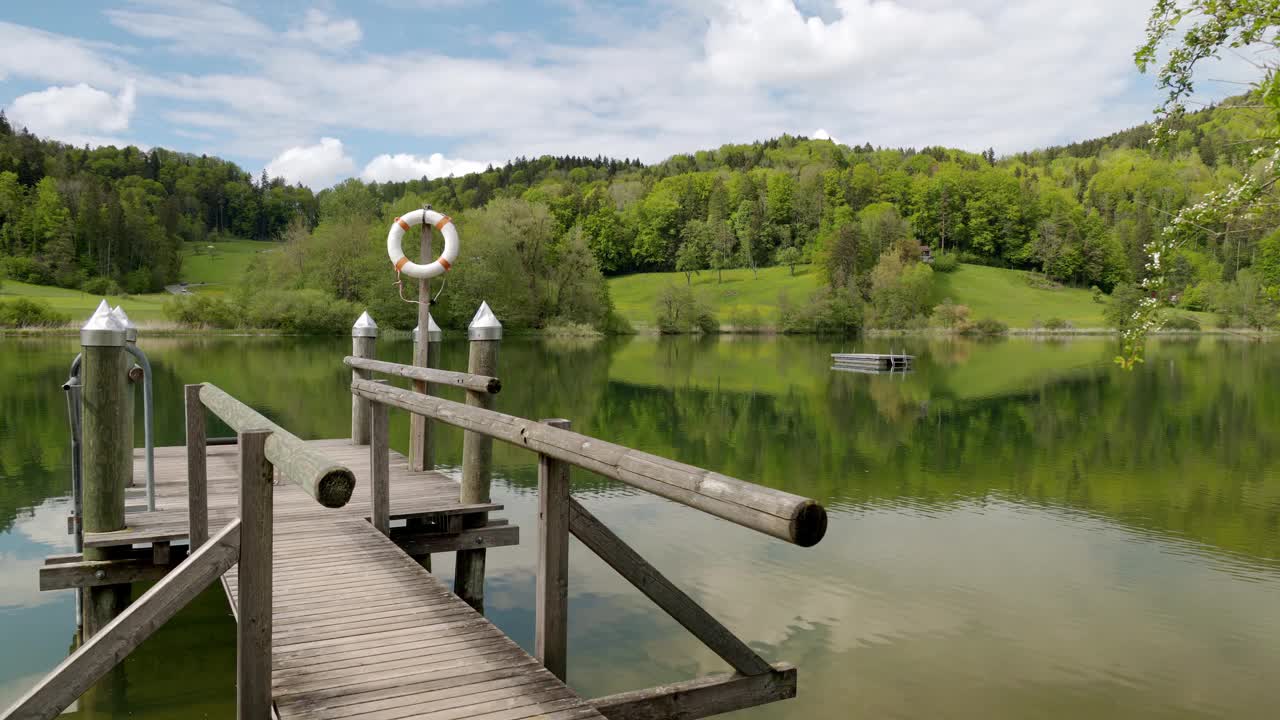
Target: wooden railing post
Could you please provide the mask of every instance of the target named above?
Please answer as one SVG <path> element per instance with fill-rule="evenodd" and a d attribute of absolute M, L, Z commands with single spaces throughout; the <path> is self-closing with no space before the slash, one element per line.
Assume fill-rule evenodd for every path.
<path fill-rule="evenodd" d="M 238 565 L 237 717 L 241 720 L 270 720 L 272 705 L 272 590 L 273 526 L 273 467 L 266 457 L 266 445 L 271 430 L 247 430 L 238 433 L 240 456 L 240 559 Z"/>
<path fill-rule="evenodd" d="M 467 431 L 464 436 L 462 477 L 459 502 L 463 504 L 489 503 L 492 459 L 492 438 L 482 433 Z M 479 375 L 496 376 L 498 350 L 502 334 L 502 325 L 485 302 L 481 306 L 467 329 L 470 342 L 468 372 Z M 482 549 L 472 550 L 461 550 L 456 553 L 454 593 L 483 614 L 483 602 L 486 552 Z M 490 393 L 467 391 L 466 403 L 470 406 L 492 409 L 493 397 Z M 465 516 L 464 527 L 479 527 L 487 523 L 487 513 L 474 513 Z"/>
<path fill-rule="evenodd" d="M 202 384 L 189 384 L 184 387 L 186 425 L 186 443 L 188 486 L 188 501 L 190 554 L 208 540 L 207 458 L 207 436 L 205 408 L 199 397 Z"/>
<path fill-rule="evenodd" d="M 549 671 L 562 680 L 566 680 L 567 664 L 568 575 L 570 464 L 540 454 L 538 468 L 538 549 L 536 587 L 536 618 L 535 655 Z M 570 429 L 570 421 L 563 419 L 548 419 L 541 422 L 562 429 Z"/>
<path fill-rule="evenodd" d="M 390 536 L 389 459 L 389 435 L 388 408 L 384 403 L 371 402 L 370 454 L 371 520 L 375 528 L 385 535 Z"/>
<path fill-rule="evenodd" d="M 374 359 L 376 352 L 377 324 L 365 310 L 352 327 L 352 355 L 359 358 Z M 369 445 L 369 420 L 370 404 L 368 400 L 352 395 L 352 420 L 351 431 L 352 443 L 356 445 Z M 369 379 L 370 375 L 367 371 L 352 368 L 353 379 Z"/>

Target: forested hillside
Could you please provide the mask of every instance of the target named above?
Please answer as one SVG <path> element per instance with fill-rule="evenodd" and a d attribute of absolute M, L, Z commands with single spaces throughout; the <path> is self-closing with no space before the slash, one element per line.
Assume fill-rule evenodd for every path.
<path fill-rule="evenodd" d="M 463 177 L 380 184 L 351 180 L 318 193 L 245 172 L 229 162 L 159 150 L 80 149 L 41 140 L 0 122 L 0 248 L 10 278 L 101 292 L 103 283 L 120 283 L 129 293 L 151 290 L 178 277 L 182 245 L 230 236 L 282 241 L 269 262 L 257 263 L 240 288 L 226 297 L 189 299 L 172 314 L 183 322 L 290 327 L 280 315 L 325 314 L 341 317 L 357 304 L 371 307 L 383 324 L 411 326 L 414 306 L 401 300 L 381 240 L 394 216 L 427 203 L 454 216 L 462 231 L 464 250 L 435 311 L 445 325 L 463 323 L 483 297 L 516 327 L 541 327 L 556 319 L 610 328 L 611 305 L 604 276 L 644 271 L 705 272 L 815 262 L 826 284 L 814 298 L 792 298 L 845 329 L 866 324 L 895 327 L 925 322 L 936 304 L 931 276 L 962 262 L 1042 271 L 1049 281 L 1108 292 L 1142 278 L 1148 261 L 1144 248 L 1178 210 L 1241 176 L 1253 160 L 1241 139 L 1256 131 L 1248 111 L 1230 103 L 1183 117 L 1186 131 L 1174 147 L 1152 151 L 1148 125 L 1069 145 L 1002 156 L 943 148 L 889 149 L 788 136 L 683 155 L 649 166 L 628 160 L 558 157 L 523 159 Z M 1201 242 L 1172 258 L 1171 298 L 1184 308 L 1242 313 L 1239 284 L 1280 285 L 1280 249 L 1274 212 L 1265 209 L 1224 228 L 1206 228 Z M 920 262 L 922 244 L 935 255 L 932 267 Z"/>

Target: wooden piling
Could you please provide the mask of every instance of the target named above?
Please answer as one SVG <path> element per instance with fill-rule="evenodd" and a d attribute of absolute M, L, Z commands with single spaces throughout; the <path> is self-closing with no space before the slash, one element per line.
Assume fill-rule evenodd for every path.
<path fill-rule="evenodd" d="M 241 431 L 238 435 L 240 455 L 240 557 L 238 565 L 237 688 L 237 719 L 242 720 L 266 720 L 271 717 L 272 699 L 272 623 L 273 469 L 266 457 L 266 443 L 273 431 L 264 429 Z"/>
<path fill-rule="evenodd" d="M 492 458 L 492 438 L 482 433 L 466 431 L 464 437 L 462 477 L 459 502 L 465 504 L 489 502 Z M 497 374 L 498 351 L 503 328 L 486 303 L 482 303 L 468 330 L 470 343 L 469 350 L 468 372 L 479 375 L 493 376 Z M 486 550 L 457 551 L 455 565 L 454 593 L 483 614 L 483 602 Z M 489 393 L 468 390 L 466 398 L 466 405 L 492 410 L 494 396 Z M 479 527 L 487 523 L 487 513 L 476 513 L 466 516 L 463 527 Z"/>
<path fill-rule="evenodd" d="M 536 584 L 535 655 L 549 671 L 562 680 L 566 680 L 567 662 L 568 585 L 568 557 L 570 521 L 569 510 L 570 464 L 544 455 L 539 455 L 538 486 L 538 550 Z M 548 419 L 541 422 L 554 427 L 569 430 L 571 422 L 564 419 Z"/>
<path fill-rule="evenodd" d="M 352 327 L 352 355 L 359 358 L 376 359 L 376 341 L 378 330 L 376 324 L 366 310 Z M 351 433 L 352 443 L 356 445 L 369 445 L 370 417 L 370 404 L 368 400 L 352 395 Z M 353 367 L 352 374 L 353 379 L 370 379 L 369 372 Z"/>
<path fill-rule="evenodd" d="M 200 399 L 201 384 L 184 386 L 186 422 L 186 440 L 188 491 L 188 508 L 190 547 L 192 553 L 208 539 L 207 441 L 206 418 L 204 406 Z"/>
<path fill-rule="evenodd" d="M 131 363 L 125 349 L 125 329 L 111 318 L 104 302 L 81 332 L 82 348 L 81 378 L 83 407 L 82 414 L 83 528 L 86 533 L 123 530 L 125 526 L 125 490 L 132 472 L 132 454 L 120 451 L 123 444 L 132 447 L 132 439 L 124 436 L 125 428 L 126 395 L 130 390 L 127 376 Z M 85 592 L 83 627 L 85 638 L 90 638 L 122 612 L 129 603 L 130 585 L 125 584 L 87 588 Z M 111 560 L 116 556 L 117 550 L 85 547 L 84 560 L 91 561 Z"/>
<path fill-rule="evenodd" d="M 434 461 L 430 436 L 430 423 L 421 415 L 410 415 L 410 446 L 409 461 L 411 470 L 421 471 L 434 469 Z M 426 337 L 431 322 L 430 315 L 430 280 L 426 278 L 419 279 L 417 327 L 422 340 L 414 343 L 413 365 L 420 367 L 432 367 L 431 351 L 439 348 L 432 348 L 430 341 Z M 432 257 L 432 244 L 433 232 L 429 223 L 424 223 L 421 234 L 420 247 L 420 256 L 423 262 L 429 262 Z M 415 380 L 413 385 L 414 391 L 425 394 L 429 392 L 429 386 L 427 382 Z"/>

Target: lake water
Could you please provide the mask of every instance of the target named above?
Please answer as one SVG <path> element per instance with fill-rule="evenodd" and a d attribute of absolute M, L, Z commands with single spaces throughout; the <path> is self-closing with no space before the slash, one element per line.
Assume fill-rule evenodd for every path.
<path fill-rule="evenodd" d="M 508 339 L 502 347 L 499 410 L 528 417 L 567 417 L 583 432 L 820 500 L 831 514 L 827 538 L 815 548 L 799 549 L 583 472 L 574 476 L 574 494 L 636 549 L 770 660 L 799 665 L 800 698 L 740 713 L 742 718 L 1275 718 L 1280 712 L 1280 437 L 1280 344 L 1209 338 L 1158 342 L 1132 374 L 1115 368 L 1113 339 L 903 342 L 722 337 L 700 340 L 641 337 L 597 342 Z M 65 657 L 74 626 L 71 593 L 37 591 L 37 569 L 47 554 L 71 551 L 65 525 L 70 481 L 63 381 L 77 348 L 75 339 L 0 339 L 0 708 Z M 156 371 L 158 444 L 182 444 L 182 383 L 212 381 L 302 437 L 343 437 L 349 432 L 348 374 L 339 363 L 349 339 L 142 338 Z M 574 540 L 570 571 L 570 683 L 589 697 L 724 671 L 720 661 Z M 93 717 L 234 717 L 234 626 L 218 588 L 180 614 L 127 660 L 128 705 Z M 532 648 L 536 471 L 532 454 L 497 444 L 494 495 L 524 532 L 523 546 L 489 551 L 488 615 L 527 649 Z M 917 353 L 917 372 L 904 376 L 867 376 L 830 371 L 828 352 L 890 349 Z M 461 433 L 447 428 L 438 443 L 444 464 L 460 462 Z M 445 343 L 444 367 L 465 369 L 466 343 Z M 380 357 L 407 363 L 410 344 L 383 340 Z M 407 417 L 394 412 L 393 447 L 407 451 Z M 437 574 L 450 576 L 453 558 L 436 556 Z"/>

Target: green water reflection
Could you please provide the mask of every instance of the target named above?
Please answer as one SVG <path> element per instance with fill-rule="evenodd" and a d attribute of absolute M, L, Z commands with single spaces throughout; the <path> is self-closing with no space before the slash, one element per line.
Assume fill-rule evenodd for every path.
<path fill-rule="evenodd" d="M 1280 368 L 1280 346 L 1210 338 L 1161 342 L 1134 374 L 1115 370 L 1111 339 L 997 342 L 740 338 L 636 338 L 595 342 L 510 339 L 502 345 L 500 410 L 530 417 L 568 416 L 577 430 L 822 500 L 832 512 L 828 538 L 813 550 L 794 548 L 586 474 L 574 475 L 575 493 L 642 553 L 769 658 L 801 667 L 800 699 L 741 713 L 759 718 L 928 717 L 1274 717 L 1280 693 L 1272 678 L 1280 659 L 1280 399 L 1268 384 Z M 62 383 L 75 340 L 0 338 L 0 672 L 0 704 L 12 699 L 64 656 L 72 627 L 70 594 L 37 592 L 35 571 L 44 555 L 66 551 L 67 437 Z M 182 383 L 212 381 L 304 437 L 340 437 L 350 430 L 343 341 L 287 338 L 143 339 L 156 371 L 158 442 L 182 443 Z M 716 659 L 577 544 L 571 560 L 570 681 L 584 695 L 612 693 L 725 669 Z M 211 591 L 140 649 L 126 665 L 127 704 L 96 716 L 233 717 L 233 624 L 217 592 Z M 489 615 L 523 645 L 532 647 L 534 472 L 531 455 L 499 445 L 495 496 L 525 531 L 525 546 L 490 552 Z M 917 373 L 891 377 L 832 372 L 828 352 L 892 349 L 918 354 Z M 460 460 L 461 434 L 446 428 L 438 443 L 444 464 Z M 465 343 L 445 343 L 445 367 L 465 367 Z M 408 342 L 382 342 L 382 359 L 409 361 Z M 396 449 L 406 450 L 407 417 L 391 416 Z M 446 579 L 452 560 L 436 562 Z"/>

